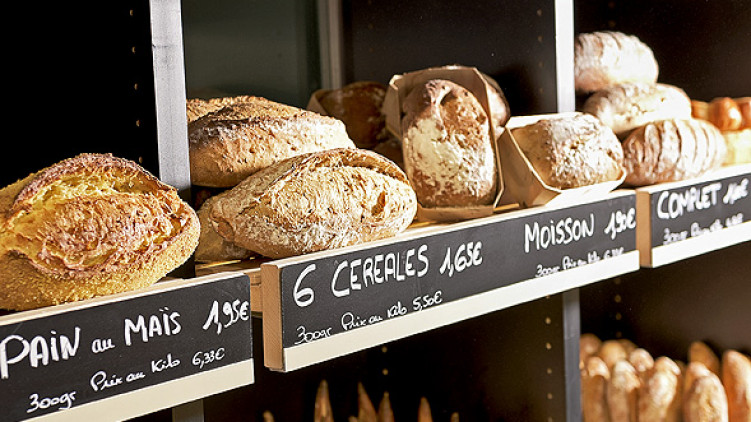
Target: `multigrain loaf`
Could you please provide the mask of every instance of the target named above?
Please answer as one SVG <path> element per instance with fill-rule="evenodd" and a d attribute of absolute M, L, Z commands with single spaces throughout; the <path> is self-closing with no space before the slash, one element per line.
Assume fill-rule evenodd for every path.
<path fill-rule="evenodd" d="M 725 389 L 728 402 L 729 422 L 747 422 L 751 421 L 751 359 L 746 355 L 735 350 L 728 350 L 723 353 L 722 360 L 722 382 Z"/>
<path fill-rule="evenodd" d="M 552 188 L 567 189 L 620 179 L 623 174 L 622 162 L 623 158 L 622 146 L 611 129 L 604 125 L 592 115 L 581 113 L 571 115 L 545 118 L 534 123 L 511 130 L 511 134 L 524 154 L 543 182 Z"/>
<path fill-rule="evenodd" d="M 672 85 L 658 83 L 656 84 L 631 82 L 617 85 L 600 90 L 589 97 L 583 105 L 582 111 L 593 115 L 610 128 L 621 138 L 627 136 L 630 131 L 652 121 L 681 118 L 686 119 L 691 117 L 692 111 L 691 101 L 683 90 Z"/>
<path fill-rule="evenodd" d="M 658 77 L 659 67 L 650 47 L 635 36 L 613 31 L 599 31 L 579 34 L 575 37 L 574 54 L 575 90 L 581 93 L 591 93 L 615 85 L 628 82 L 638 82 L 655 83 Z"/>
<path fill-rule="evenodd" d="M 149 286 L 186 261 L 194 251 L 199 238 L 199 221 L 193 209 L 179 197 L 175 189 L 161 182 L 134 162 L 104 154 L 82 154 L 53 165 L 0 190 L 0 308 L 22 310 L 80 300 Z"/>
<path fill-rule="evenodd" d="M 272 258 L 278 258 L 351 245 L 392 236 L 404 230 L 413 221 L 417 206 L 416 197 L 404 173 L 394 164 L 380 155 L 364 149 L 344 148 L 300 155 L 281 161 L 254 174 L 232 189 L 218 197 L 212 208 L 210 218 L 221 236 L 238 246 Z"/>
<path fill-rule="evenodd" d="M 199 242 L 195 252 L 195 258 L 199 261 L 214 261 L 237 260 L 246 259 L 253 255 L 253 252 L 229 242 L 218 234 L 209 216 L 214 203 L 223 193 L 216 194 L 218 195 L 211 196 L 203 202 L 197 212 L 200 224 L 200 233 Z"/>
<path fill-rule="evenodd" d="M 687 178 L 696 177 L 722 165 L 727 152 L 725 140 L 718 129 L 707 121 L 692 119 L 672 119 L 648 123 L 634 130 L 623 143 L 624 157 L 624 164 L 627 174 L 625 182 L 633 186 L 642 186 L 657 183 L 682 180 Z"/>
<path fill-rule="evenodd" d="M 466 207 L 491 204 L 495 199 L 498 182 L 498 172 L 488 116 L 476 97 L 467 89 L 451 81 L 440 79 L 434 79 L 413 88 L 402 103 L 402 143 L 404 166 L 421 205 L 427 208 L 450 207 Z"/>
<path fill-rule="evenodd" d="M 320 105 L 325 109 L 327 115 L 341 120 L 345 125 L 347 132 L 357 147 L 371 149 L 380 143 L 388 139 L 388 133 L 385 126 L 385 118 L 381 110 L 387 87 L 383 84 L 373 81 L 358 81 L 346 85 L 338 89 L 331 90 L 324 93 L 319 100 Z"/>
<path fill-rule="evenodd" d="M 186 111 L 188 124 L 205 115 L 218 110 L 228 105 L 248 101 L 252 101 L 253 96 L 241 95 L 243 96 L 221 97 L 205 99 L 195 98 L 186 100 Z"/>
<path fill-rule="evenodd" d="M 188 129 L 191 178 L 194 185 L 225 188 L 234 186 L 250 175 L 280 160 L 303 153 L 335 148 L 354 148 L 354 144 L 348 136 L 345 126 L 340 120 L 259 97 L 249 97 L 241 101 L 235 102 L 205 115 L 190 123 Z"/>

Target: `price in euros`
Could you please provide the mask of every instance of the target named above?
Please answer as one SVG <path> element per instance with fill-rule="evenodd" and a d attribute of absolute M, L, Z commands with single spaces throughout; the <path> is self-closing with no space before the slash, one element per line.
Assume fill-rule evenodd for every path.
<path fill-rule="evenodd" d="M 199 369 L 203 369 L 205 365 L 221 360 L 225 357 L 225 349 L 222 347 L 214 350 L 204 351 L 200 351 L 195 353 L 192 359 L 192 364 L 199 367 Z"/>
<path fill-rule="evenodd" d="M 482 242 L 470 242 L 460 245 L 453 254 L 451 247 L 447 248 L 445 257 L 439 269 L 440 274 L 444 274 L 447 273 L 449 277 L 453 276 L 455 272 L 459 273 L 472 266 L 478 266 L 482 264 L 483 259 L 481 255 Z"/>
<path fill-rule="evenodd" d="M 231 302 L 223 302 L 220 315 L 220 308 L 219 301 L 214 301 L 212 305 L 207 318 L 202 328 L 206 330 L 215 325 L 217 334 L 221 334 L 222 330 L 231 326 L 239 321 L 247 321 L 250 316 L 250 308 L 249 301 L 242 301 L 238 299 Z"/>
<path fill-rule="evenodd" d="M 616 238 L 617 234 L 621 233 L 627 230 L 631 230 L 636 227 L 635 214 L 635 208 L 630 208 L 626 213 L 619 210 L 611 213 L 609 221 L 604 231 L 604 233 L 614 239 Z"/>

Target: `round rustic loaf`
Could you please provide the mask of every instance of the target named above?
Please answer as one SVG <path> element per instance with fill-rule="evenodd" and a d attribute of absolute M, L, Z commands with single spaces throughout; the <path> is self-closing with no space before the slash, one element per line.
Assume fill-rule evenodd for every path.
<path fill-rule="evenodd" d="M 692 102 L 683 90 L 672 85 L 634 82 L 621 84 L 600 90 L 589 97 L 583 105 L 582 111 L 593 115 L 610 128 L 621 138 L 627 136 L 630 131 L 652 121 L 671 119 L 689 119 L 692 114 Z"/>
<path fill-rule="evenodd" d="M 352 245 L 393 236 L 405 229 L 415 217 L 417 205 L 416 197 L 404 173 L 393 163 L 375 152 L 363 149 L 343 148 L 299 155 L 276 163 L 250 176 L 238 185 L 217 197 L 211 209 L 210 219 L 218 234 L 233 244 L 271 258 L 279 258 Z"/>
<path fill-rule="evenodd" d="M 465 207 L 491 204 L 496 196 L 498 172 L 493 144 L 490 134 L 490 119 L 474 95 L 462 86 L 447 80 L 434 79 L 414 88 L 406 97 L 402 105 L 404 116 L 402 120 L 402 143 L 404 166 L 421 205 L 427 208 L 448 207 Z"/>
<path fill-rule="evenodd" d="M 163 183 L 132 161 L 101 154 L 82 154 L 53 165 L 0 190 L 0 308 L 21 310 L 85 299 L 149 286 L 186 261 L 195 250 L 199 235 L 199 221 L 193 209 L 179 197 L 175 189 Z"/>
<path fill-rule="evenodd" d="M 675 119 L 652 122 L 635 129 L 623 143 L 624 155 L 624 164 L 627 174 L 625 182 L 633 186 L 641 186 L 664 182 L 675 181 L 698 176 L 710 170 L 721 166 L 727 153 L 725 141 L 720 131 L 712 124 L 703 120 L 690 118 L 691 119 Z"/>
<path fill-rule="evenodd" d="M 186 100 L 187 121 L 190 123 L 205 115 L 218 110 L 228 105 L 248 101 L 252 101 L 251 96 L 235 96 L 233 97 L 222 97 L 206 99 L 195 98 Z"/>
<path fill-rule="evenodd" d="M 277 161 L 303 153 L 335 148 L 356 147 L 349 137 L 343 123 L 337 119 L 258 97 L 249 97 L 244 100 L 227 105 L 190 123 L 188 129 L 191 179 L 194 185 L 225 188 L 234 186 L 250 175 Z"/>
<path fill-rule="evenodd" d="M 347 132 L 357 147 L 370 149 L 389 138 L 385 125 L 385 118 L 381 110 L 386 91 L 386 86 L 378 82 L 370 81 L 358 81 L 346 85 L 339 89 L 331 90 L 325 93 L 320 100 L 321 106 L 326 110 L 326 114 L 340 120 L 345 124 Z"/>
<path fill-rule="evenodd" d="M 630 82 L 638 82 L 653 83 L 657 81 L 659 68 L 651 49 L 635 36 L 613 31 L 599 31 L 578 34 L 574 43 L 575 86 L 576 92 L 587 93 L 597 91 L 613 85 Z"/>
<path fill-rule="evenodd" d="M 534 123 L 514 129 L 510 132 L 520 148 L 543 182 L 553 188 L 566 189 L 621 179 L 623 173 L 622 163 L 623 151 L 620 143 L 611 129 L 604 125 L 591 114 L 576 113 L 569 116 L 560 116 L 541 119 Z"/>

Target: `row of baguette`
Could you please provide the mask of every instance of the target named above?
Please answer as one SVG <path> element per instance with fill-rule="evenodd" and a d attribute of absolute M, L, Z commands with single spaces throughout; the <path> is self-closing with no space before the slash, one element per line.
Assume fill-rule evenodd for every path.
<path fill-rule="evenodd" d="M 646 350 L 626 339 L 601 340 L 593 334 L 587 333 L 580 337 L 581 399 L 584 422 L 659 422 L 663 421 L 708 422 L 749 422 L 751 418 L 751 361 L 748 356 L 735 350 L 725 350 L 720 358 L 706 343 L 699 341 L 694 342 L 689 346 L 687 364 L 663 355 L 655 358 Z"/>

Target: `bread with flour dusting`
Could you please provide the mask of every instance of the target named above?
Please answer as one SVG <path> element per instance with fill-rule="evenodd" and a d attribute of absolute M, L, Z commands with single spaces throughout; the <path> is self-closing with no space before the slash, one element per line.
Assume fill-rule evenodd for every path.
<path fill-rule="evenodd" d="M 426 208 L 449 207 L 466 207 L 491 204 L 496 196 L 498 172 L 490 129 L 490 119 L 476 97 L 464 87 L 447 80 L 433 79 L 413 89 L 406 97 L 402 104 L 403 113 L 402 126 L 403 159 L 407 174 L 414 187 L 420 204 Z"/>

